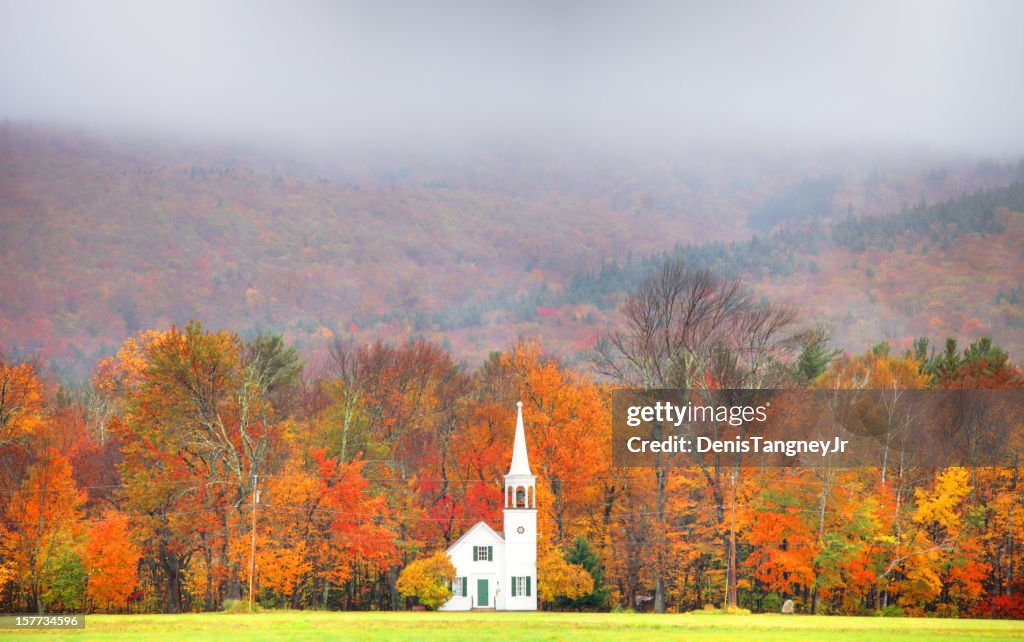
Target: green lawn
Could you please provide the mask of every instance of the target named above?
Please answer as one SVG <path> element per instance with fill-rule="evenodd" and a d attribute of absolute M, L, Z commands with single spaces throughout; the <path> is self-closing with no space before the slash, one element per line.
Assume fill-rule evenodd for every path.
<path fill-rule="evenodd" d="M 131 616 L 88 616 L 85 631 L 0 632 L 0 640 L 167 641 L 203 642 L 217 640 L 236 642 L 283 640 L 293 641 L 320 640 L 456 640 L 547 641 L 570 640 L 646 641 L 671 640 L 892 640 L 1024 640 L 1024 621 L 829 617 L 766 615 L 731 616 L 699 614 L 658 615 L 648 614 L 490 613 L 434 613 L 292 612 L 245 614 L 207 614 Z"/>

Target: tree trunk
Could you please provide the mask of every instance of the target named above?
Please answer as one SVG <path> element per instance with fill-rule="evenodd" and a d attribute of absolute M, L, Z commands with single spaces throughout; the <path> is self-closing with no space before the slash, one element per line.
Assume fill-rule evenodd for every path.
<path fill-rule="evenodd" d="M 665 522 L 667 471 L 664 466 L 659 466 L 656 472 L 656 513 L 657 535 L 657 546 L 655 572 L 655 591 L 654 610 L 659 613 L 664 613 L 666 609 L 665 598 L 664 569 L 665 560 L 664 551 L 667 526 Z"/>
<path fill-rule="evenodd" d="M 389 568 L 387 585 L 389 590 L 391 610 L 401 610 L 401 597 L 396 586 L 398 576 L 400 568 L 399 565 L 395 565 Z"/>

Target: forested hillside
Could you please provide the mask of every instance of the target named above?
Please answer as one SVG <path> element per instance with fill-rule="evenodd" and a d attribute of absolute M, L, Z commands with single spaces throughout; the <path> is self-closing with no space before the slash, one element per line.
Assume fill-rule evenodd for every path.
<path fill-rule="evenodd" d="M 926 199 L 929 203 L 1012 181 L 1017 167 L 955 158 L 782 158 L 695 150 L 692 156 L 658 162 L 595 155 L 534 162 L 528 150 L 504 149 L 463 164 L 416 158 L 384 158 L 374 162 L 291 163 L 264 152 L 114 140 L 37 125 L 0 124 L 0 268 L 0 345 L 21 355 L 43 354 L 59 370 L 79 379 L 137 329 L 185 323 L 194 316 L 252 337 L 260 329 L 280 330 L 306 354 L 323 354 L 334 338 L 365 340 L 423 335 L 476 364 L 517 335 L 540 335 L 567 358 L 589 349 L 598 333 L 613 321 L 615 300 L 665 252 L 682 245 L 694 260 L 753 277 L 755 286 L 786 294 L 796 284 L 814 283 L 857 304 L 848 311 L 835 301 L 802 299 L 808 316 L 832 319 L 845 348 L 858 349 L 880 328 L 856 329 L 863 318 L 884 322 L 892 306 L 903 306 L 906 327 L 881 327 L 884 336 L 897 339 L 927 330 L 974 333 L 957 314 L 965 308 L 1008 346 L 1017 347 L 1002 331 L 1020 319 L 1009 295 L 998 303 L 994 281 L 930 299 L 928 274 L 887 274 L 881 252 L 895 261 L 908 250 L 934 266 L 934 282 L 946 286 L 968 276 L 979 252 L 960 252 L 948 242 L 984 244 L 990 263 L 1011 272 L 1021 228 L 1012 214 L 1000 212 L 996 226 L 948 231 L 903 225 L 900 236 L 860 223 L 865 238 L 842 240 L 848 216 L 876 219 Z M 777 233 L 746 245 L 754 231 Z M 1007 294 L 1021 283 L 1001 283 Z M 860 299 L 883 310 L 871 313 Z M 836 253 L 821 238 L 841 246 Z"/>
<path fill-rule="evenodd" d="M 1016 352 L 1024 349 L 1024 299 L 1021 295 L 1024 263 L 1024 180 L 1004 188 L 984 190 L 930 206 L 920 204 L 883 218 L 849 217 L 826 224 L 813 224 L 742 242 L 715 242 L 686 246 L 635 261 L 606 263 L 601 269 L 577 274 L 564 290 L 541 290 L 515 300 L 497 300 L 478 303 L 479 308 L 515 308 L 534 319 L 538 310 L 558 319 L 585 309 L 595 334 L 605 318 L 614 318 L 614 307 L 621 297 L 668 259 L 677 258 L 692 266 L 709 267 L 721 274 L 741 276 L 761 295 L 798 306 L 805 318 L 819 320 L 832 329 L 836 344 L 852 351 L 867 349 L 878 336 L 908 349 L 914 337 L 931 333 L 959 334 L 972 340 L 991 335 Z M 470 308 L 470 317 L 480 313 Z"/>

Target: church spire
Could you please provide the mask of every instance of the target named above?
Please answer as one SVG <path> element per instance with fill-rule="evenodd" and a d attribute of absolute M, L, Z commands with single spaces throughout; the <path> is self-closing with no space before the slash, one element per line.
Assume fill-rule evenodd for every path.
<path fill-rule="evenodd" d="M 518 411 L 516 426 L 512 459 L 508 475 L 532 475 L 529 465 L 525 437 L 525 433 L 522 414 L 522 401 L 517 402 Z"/>

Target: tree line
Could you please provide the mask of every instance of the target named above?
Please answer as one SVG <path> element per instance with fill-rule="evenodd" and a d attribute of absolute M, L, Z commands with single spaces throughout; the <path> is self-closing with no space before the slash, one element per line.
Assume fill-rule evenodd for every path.
<path fill-rule="evenodd" d="M 615 387 L 680 388 L 708 392 L 718 388 L 1007 388 L 1024 386 L 1022 372 L 999 347 L 984 339 L 962 349 L 952 338 L 938 350 L 925 339 L 901 355 L 882 343 L 863 355 L 839 354 L 823 329 L 803 327 L 793 310 L 756 297 L 737 279 L 671 260 L 637 286 L 622 307 L 622 322 L 598 343 L 589 372 L 571 369 L 546 352 L 541 341 L 518 340 L 472 370 L 424 340 L 356 345 L 336 341 L 328 359 L 309 365 L 279 336 L 264 334 L 251 340 L 192 321 L 184 327 L 141 331 L 98 367 L 88 387 L 59 386 L 41 361 L 0 361 L 0 608 L 9 611 L 185 612 L 223 609 L 250 596 L 263 607 L 311 609 L 405 609 L 433 591 L 402 590 L 423 580 L 416 572 L 478 520 L 500 525 L 503 476 L 510 460 L 516 401 L 522 400 L 532 464 L 538 477 L 540 597 L 545 608 L 601 610 L 624 608 L 681 611 L 722 604 L 772 612 L 790 598 L 802 612 L 1024 617 L 1024 521 L 1019 468 L 929 470 L 896 460 L 874 468 L 772 470 L 715 466 L 620 468 L 610 465 L 610 390 Z"/>

